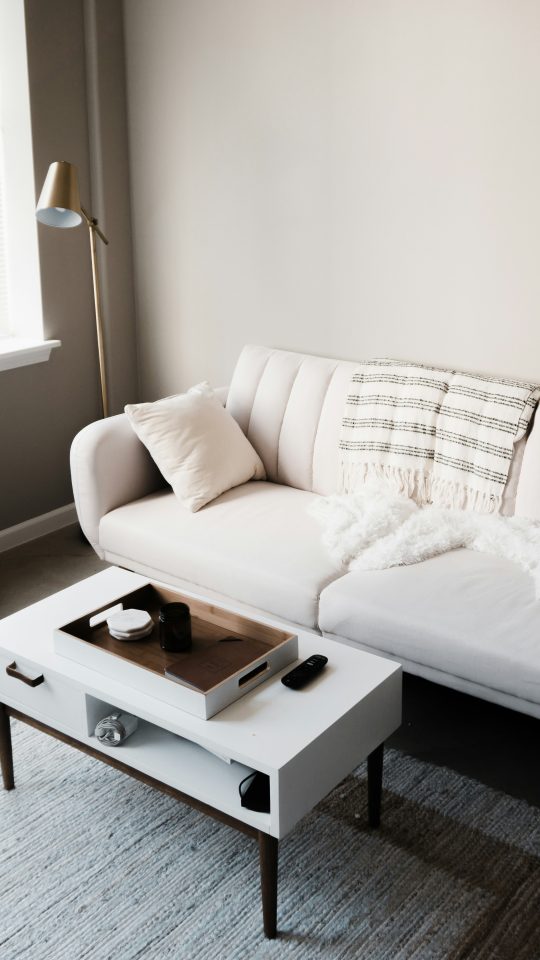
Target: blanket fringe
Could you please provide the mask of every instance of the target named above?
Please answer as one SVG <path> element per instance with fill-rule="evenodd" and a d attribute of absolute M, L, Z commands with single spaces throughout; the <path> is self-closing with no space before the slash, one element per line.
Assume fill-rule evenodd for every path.
<path fill-rule="evenodd" d="M 501 507 L 502 497 L 478 490 L 451 480 L 432 476 L 431 472 L 427 472 L 420 470 L 404 469 L 382 464 L 340 462 L 340 474 L 339 493 L 352 494 L 358 491 L 361 487 L 373 482 L 381 482 L 394 493 L 410 498 L 421 506 L 429 504 L 451 509 L 471 510 L 487 514 L 498 513 Z"/>

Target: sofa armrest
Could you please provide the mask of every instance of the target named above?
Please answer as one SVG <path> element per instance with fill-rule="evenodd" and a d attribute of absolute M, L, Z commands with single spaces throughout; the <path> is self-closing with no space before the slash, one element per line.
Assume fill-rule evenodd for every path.
<path fill-rule="evenodd" d="M 89 424 L 76 435 L 71 446 L 70 459 L 72 484 L 78 517 L 82 530 L 98 555 L 103 558 L 103 552 L 99 545 L 99 524 L 102 517 L 113 509 L 150 494 L 164 485 L 163 477 L 146 449 L 134 432 L 126 416 L 122 414 Z"/>

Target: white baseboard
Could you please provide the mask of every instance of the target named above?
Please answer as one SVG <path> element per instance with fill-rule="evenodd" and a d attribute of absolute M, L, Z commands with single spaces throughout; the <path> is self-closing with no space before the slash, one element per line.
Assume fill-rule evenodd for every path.
<path fill-rule="evenodd" d="M 78 521 L 74 502 L 66 505 L 8 528 L 0 530 L 0 553 L 62 528 Z"/>

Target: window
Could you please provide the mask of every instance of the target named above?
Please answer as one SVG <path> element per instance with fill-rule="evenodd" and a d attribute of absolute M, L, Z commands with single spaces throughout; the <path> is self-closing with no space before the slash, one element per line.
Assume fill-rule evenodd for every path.
<path fill-rule="evenodd" d="M 25 24 L 24 0 L 0 0 L 0 369 L 47 359 L 52 346 L 59 345 L 59 341 L 44 341 L 37 229 L 35 214 L 35 196 Z"/>

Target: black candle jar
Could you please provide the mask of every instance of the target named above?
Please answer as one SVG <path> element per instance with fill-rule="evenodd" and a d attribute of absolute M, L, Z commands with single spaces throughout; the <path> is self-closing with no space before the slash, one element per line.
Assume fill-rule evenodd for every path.
<path fill-rule="evenodd" d="M 191 617 L 188 604 L 180 602 L 164 604 L 160 609 L 159 616 L 159 625 L 160 645 L 162 649 L 168 652 L 183 652 L 191 649 L 192 642 L 191 629 Z"/>

